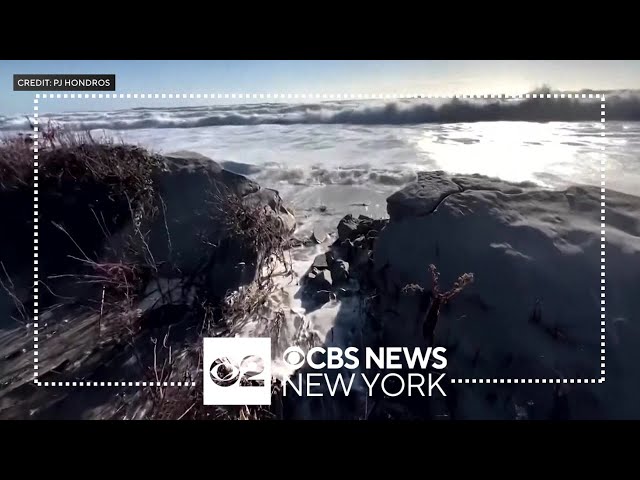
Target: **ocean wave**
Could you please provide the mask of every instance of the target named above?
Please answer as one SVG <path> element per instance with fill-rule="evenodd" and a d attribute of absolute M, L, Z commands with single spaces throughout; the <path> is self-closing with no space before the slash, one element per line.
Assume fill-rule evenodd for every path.
<path fill-rule="evenodd" d="M 72 130 L 121 130 L 163 128 L 193 128 L 213 126 L 328 124 L 371 125 L 412 125 L 430 123 L 458 123 L 503 121 L 562 122 L 598 122 L 600 118 L 600 101 L 596 99 L 532 99 L 523 100 L 515 99 L 455 99 L 444 101 L 417 99 L 386 102 L 376 101 L 363 101 L 325 102 L 309 104 L 278 104 L 212 105 L 196 107 L 140 108 L 110 112 L 84 112 L 42 115 L 42 122 L 50 120 Z M 621 93 L 607 96 L 606 105 L 606 121 L 640 121 L 640 96 L 636 93 Z M 0 116 L 0 130 L 29 130 L 29 122 L 26 116 L 12 117 Z"/>
<path fill-rule="evenodd" d="M 278 167 L 266 167 L 254 172 L 257 179 L 261 182 L 311 186 L 316 185 L 341 185 L 345 186 L 358 185 L 368 185 L 401 186 L 416 179 L 416 173 L 403 167 L 385 169 L 373 168 L 368 165 L 355 165 L 350 167 L 328 168 L 315 165 L 309 169 Z"/>

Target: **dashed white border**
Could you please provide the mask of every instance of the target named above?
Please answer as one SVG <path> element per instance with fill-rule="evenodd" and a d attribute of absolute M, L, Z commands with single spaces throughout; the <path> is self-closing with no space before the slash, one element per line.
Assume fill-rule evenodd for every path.
<path fill-rule="evenodd" d="M 525 99 L 534 98 L 601 99 L 601 137 L 605 137 L 605 114 L 606 100 L 604 94 L 588 93 L 565 93 L 483 94 L 453 94 L 449 95 L 411 94 L 362 94 L 348 93 L 344 94 L 266 93 L 133 93 L 47 93 L 35 94 L 33 110 L 34 195 L 34 268 L 33 303 L 34 382 L 37 386 L 54 387 L 194 387 L 197 382 L 133 382 L 87 381 L 41 382 L 38 378 L 38 320 L 39 316 L 38 299 L 39 276 L 38 267 L 38 182 L 39 162 L 38 149 L 39 99 L 90 99 L 259 99 L 276 100 L 305 99 L 328 100 L 369 99 L 409 99 L 413 98 L 434 99 L 497 99 L 504 98 Z M 450 383 L 457 384 L 587 384 L 605 383 L 605 344 L 606 322 L 605 304 L 606 268 L 605 260 L 606 244 L 606 209 L 605 194 L 606 156 L 602 155 L 600 169 L 601 176 L 601 246 L 601 301 L 600 313 L 601 321 L 600 377 L 571 379 L 561 378 L 523 379 L 499 378 L 475 379 L 464 379 L 452 378 Z"/>
<path fill-rule="evenodd" d="M 116 381 L 63 381 L 42 382 L 38 381 L 35 383 L 39 386 L 49 387 L 122 387 L 192 387 L 196 385 L 196 382 L 148 382 L 142 381 L 128 382 L 124 381 L 120 382 Z"/>
<path fill-rule="evenodd" d="M 371 94 L 355 93 L 334 94 L 318 93 L 145 93 L 54 93 L 48 94 L 36 94 L 36 98 L 51 99 L 178 99 L 249 99 L 286 100 L 295 99 L 330 100 L 361 99 L 365 100 L 378 99 L 451 99 L 455 98 L 464 99 L 497 99 L 504 98 L 527 99 L 531 98 L 594 99 L 600 99 L 604 101 L 604 95 L 597 93 L 553 93 L 493 94 L 459 94 L 437 95 L 414 93 Z"/>

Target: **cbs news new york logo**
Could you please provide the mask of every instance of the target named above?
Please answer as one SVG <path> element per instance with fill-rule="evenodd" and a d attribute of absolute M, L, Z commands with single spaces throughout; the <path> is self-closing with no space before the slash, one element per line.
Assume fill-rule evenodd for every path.
<path fill-rule="evenodd" d="M 271 338 L 204 338 L 203 351 L 203 390 L 203 404 L 208 405 L 271 405 Z"/>

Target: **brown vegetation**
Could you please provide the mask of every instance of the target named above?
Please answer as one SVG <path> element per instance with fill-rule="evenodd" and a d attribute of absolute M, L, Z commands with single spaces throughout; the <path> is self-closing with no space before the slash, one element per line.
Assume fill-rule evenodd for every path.
<path fill-rule="evenodd" d="M 281 220 L 270 208 L 259 202 L 249 203 L 235 193 L 227 190 L 211 192 L 209 213 L 213 222 L 219 222 L 226 234 L 248 249 L 259 253 L 259 271 L 257 288 L 243 289 L 234 302 L 219 303 L 207 293 L 207 284 L 198 285 L 194 301 L 172 311 L 169 315 L 188 318 L 191 323 L 201 323 L 198 333 L 175 352 L 169 337 L 170 328 L 161 333 L 155 328 L 147 331 L 144 324 L 147 314 L 139 309 L 141 294 L 150 283 L 157 281 L 163 303 L 165 295 L 158 281 L 158 266 L 148 247 L 148 226 L 165 207 L 154 187 L 154 174 L 164 167 L 161 158 L 141 148 L 105 139 L 97 140 L 89 133 L 69 133 L 48 125 L 41 134 L 38 174 L 41 216 L 48 220 L 40 223 L 40 233 L 49 240 L 41 246 L 41 283 L 49 289 L 48 283 L 56 281 L 89 286 L 96 295 L 88 301 L 99 314 L 99 343 L 115 341 L 132 349 L 146 380 L 162 386 L 165 382 L 191 382 L 193 372 L 202 372 L 202 337 L 223 334 L 232 324 L 261 309 L 273 283 L 270 277 L 278 263 L 286 264 L 285 253 L 287 233 Z M 202 405 L 200 379 L 197 387 L 168 389 L 159 385 L 143 390 L 150 405 L 147 417 L 163 419 L 222 418 L 252 419 L 274 417 L 270 411 L 259 408 L 210 408 Z M 26 212 L 33 211 L 34 152 L 30 137 L 17 136 L 0 141 L 0 202 L 23 205 Z M 99 245 L 108 244 L 113 233 L 126 224 L 132 226 L 125 250 L 121 249 L 106 261 L 99 253 Z M 32 244 L 33 228 L 22 211 L 15 211 L 13 220 L 16 237 L 7 240 L 24 246 L 26 253 Z M 23 318 L 31 315 L 16 296 L 10 274 L 3 267 L 1 288 L 10 294 Z M 152 344 L 152 360 L 138 349 L 146 335 Z M 17 260 L 8 270 L 14 273 L 25 266 Z M 86 304 L 87 298 L 65 298 L 67 303 L 79 300 Z M 41 310 L 48 308 L 41 298 Z"/>
<path fill-rule="evenodd" d="M 264 279 L 269 280 L 274 270 L 278 264 L 289 265 L 284 253 L 288 246 L 289 236 L 282 221 L 268 205 L 252 202 L 246 202 L 238 195 L 223 187 L 218 187 L 217 191 L 210 193 L 209 204 L 212 220 L 223 226 L 229 236 L 238 241 L 243 247 L 260 253 L 258 268 L 260 280 Z M 266 275 L 261 271 L 265 268 L 269 269 Z"/>
<path fill-rule="evenodd" d="M 423 321 L 423 337 L 429 344 L 433 344 L 435 329 L 437 325 L 441 309 L 445 305 L 472 283 L 474 279 L 473 273 L 466 273 L 458 277 L 452 288 L 445 292 L 441 292 L 439 279 L 440 275 L 435 265 L 431 264 L 429 270 L 431 274 L 432 284 L 431 290 L 425 291 L 425 289 L 419 285 L 415 284 L 408 284 L 401 290 L 405 294 L 409 294 L 421 296 L 425 305 Z"/>

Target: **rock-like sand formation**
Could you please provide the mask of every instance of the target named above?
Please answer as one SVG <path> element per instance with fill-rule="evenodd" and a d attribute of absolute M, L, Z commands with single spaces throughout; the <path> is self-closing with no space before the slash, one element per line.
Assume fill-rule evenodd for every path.
<path fill-rule="evenodd" d="M 435 264 L 440 272 L 440 285 L 446 291 L 462 273 L 474 273 L 474 281 L 442 311 L 436 330 L 435 343 L 449 346 L 449 375 L 454 378 L 485 379 L 589 379 L 589 385 L 569 385 L 570 416 L 582 418 L 626 418 L 639 416 L 640 382 L 640 328 L 638 287 L 640 283 L 640 198 L 611 191 L 606 192 L 606 234 L 601 234 L 601 188 L 579 185 L 563 191 L 540 190 L 529 184 L 515 185 L 482 177 L 454 177 L 441 172 L 427 172 L 388 199 L 390 221 L 375 244 L 374 255 L 386 344 L 419 345 L 424 341 L 418 320 L 420 306 L 417 298 L 400 293 L 407 283 L 432 288 L 428 265 Z M 510 418 L 514 403 L 528 409 L 532 418 L 547 418 L 555 405 L 551 385 L 478 385 L 457 386 L 459 415 L 468 418 Z M 601 360 L 601 294 L 606 286 L 606 360 Z M 601 238 L 606 238 L 606 255 L 601 255 Z M 605 377 L 605 384 L 590 382 Z"/>

